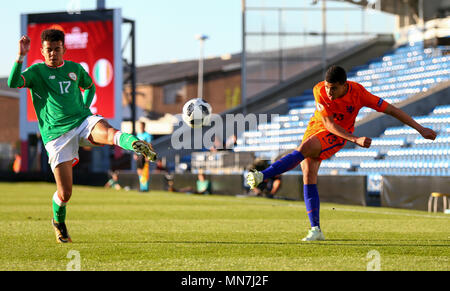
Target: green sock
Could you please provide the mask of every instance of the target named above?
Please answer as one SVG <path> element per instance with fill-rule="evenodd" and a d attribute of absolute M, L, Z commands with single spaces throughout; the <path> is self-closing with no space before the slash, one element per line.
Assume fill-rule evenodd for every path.
<path fill-rule="evenodd" d="M 118 144 L 120 147 L 124 149 L 133 151 L 132 143 L 139 140 L 139 139 L 133 135 L 126 133 L 121 133 L 120 138 Z"/>
<path fill-rule="evenodd" d="M 61 201 L 57 195 L 57 192 L 56 192 L 53 198 L 52 204 L 53 206 L 53 216 L 54 220 L 58 223 L 63 223 L 65 222 L 66 212 L 66 203 Z"/>

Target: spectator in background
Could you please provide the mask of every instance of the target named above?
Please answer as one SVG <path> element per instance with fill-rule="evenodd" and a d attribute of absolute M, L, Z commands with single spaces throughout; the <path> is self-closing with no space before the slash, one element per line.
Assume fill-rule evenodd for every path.
<path fill-rule="evenodd" d="M 134 159 L 136 160 L 137 172 L 139 179 L 140 188 L 139 189 L 140 192 L 145 192 L 149 190 L 149 163 L 143 155 L 134 154 Z M 145 122 L 141 121 L 137 123 L 137 135 L 136 135 L 138 139 L 146 141 L 147 143 L 151 143 L 152 139 L 152 135 L 145 131 Z"/>
<path fill-rule="evenodd" d="M 22 161 L 20 154 L 16 153 L 15 152 L 15 157 L 14 159 L 13 166 L 12 168 L 14 173 L 19 173 L 21 169 L 21 159 Z"/>
<path fill-rule="evenodd" d="M 137 123 L 137 129 L 136 127 L 137 133 L 137 135 L 136 136 L 140 138 L 142 140 L 144 140 L 150 143 L 153 139 L 153 136 L 149 133 L 147 132 L 145 128 L 146 128 L 146 123 L 142 121 L 141 121 Z"/>
<path fill-rule="evenodd" d="M 122 189 L 122 188 L 119 182 L 118 173 L 117 171 L 110 172 L 111 178 L 104 186 L 106 188 L 112 188 L 116 190 L 118 190 Z"/>
<path fill-rule="evenodd" d="M 175 190 L 174 184 L 174 180 L 173 182 L 174 176 L 169 174 L 165 174 L 164 177 L 165 184 L 164 188 L 166 191 L 173 192 L 178 192 L 176 188 Z"/>
<path fill-rule="evenodd" d="M 281 175 L 277 175 L 277 176 L 272 177 L 264 181 L 260 184 L 253 190 L 256 196 L 263 196 L 269 198 L 273 198 L 281 187 Z"/>
<path fill-rule="evenodd" d="M 211 194 L 211 181 L 207 180 L 202 172 L 199 172 L 197 181 L 196 182 L 196 189 L 197 187 L 196 193 L 199 194 Z"/>
<path fill-rule="evenodd" d="M 154 173 L 168 173 L 168 170 L 164 165 L 162 161 L 163 160 L 158 159 L 156 162 L 156 167 L 154 171 Z"/>
<path fill-rule="evenodd" d="M 196 184 L 196 190 L 194 191 L 192 187 L 186 187 L 182 188 L 175 192 L 181 192 L 190 194 L 190 193 L 207 195 L 208 194 L 212 194 L 212 190 L 211 181 L 206 179 L 205 175 L 200 171 L 198 174 Z"/>
<path fill-rule="evenodd" d="M 247 169 L 244 174 L 244 177 L 246 177 L 246 174 L 252 169 L 258 170 L 259 169 L 264 169 L 268 167 L 269 165 L 269 163 L 265 160 L 259 159 L 261 158 L 256 158 L 253 163 L 248 166 Z M 252 190 L 249 189 L 251 188 L 247 186 L 249 185 L 246 185 L 247 193 L 252 196 L 260 196 L 258 190 L 255 190 L 256 188 Z M 244 184 L 247 184 L 245 181 Z"/>
<path fill-rule="evenodd" d="M 260 159 L 261 158 L 256 158 L 253 163 L 252 165 L 252 169 L 256 169 L 256 170 L 260 169 L 264 169 L 269 166 L 269 165 L 268 161 Z"/>
<path fill-rule="evenodd" d="M 254 196 L 272 198 L 276 195 L 281 186 L 281 174 L 276 176 L 265 180 L 255 188 L 252 190 L 248 189 L 250 190 L 249 195 Z M 268 167 L 269 163 L 265 160 L 259 159 L 255 159 L 254 163 L 248 166 L 248 169 L 255 169 L 259 171 L 258 169 L 264 169 Z"/>

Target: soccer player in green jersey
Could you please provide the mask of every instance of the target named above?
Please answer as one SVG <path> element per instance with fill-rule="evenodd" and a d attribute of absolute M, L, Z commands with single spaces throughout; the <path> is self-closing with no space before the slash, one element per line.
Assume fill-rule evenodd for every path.
<path fill-rule="evenodd" d="M 95 94 L 96 88 L 91 78 L 80 64 L 62 59 L 66 50 L 64 45 L 65 35 L 61 30 L 48 29 L 43 31 L 41 35 L 41 52 L 46 62 L 32 65 L 23 72 L 21 70 L 23 61 L 30 49 L 30 39 L 24 35 L 19 42 L 19 54 L 8 80 L 8 86 L 12 88 L 30 88 L 34 108 L 37 116 L 39 129 L 46 149 L 49 155 L 49 161 L 56 181 L 57 189 L 53 196 L 53 215 L 52 224 L 55 230 L 57 242 L 62 243 L 72 242 L 65 223 L 66 211 L 66 206 L 72 194 L 73 175 L 72 168 L 79 160 L 78 150 L 79 146 L 90 145 L 117 145 L 127 150 L 131 150 L 146 157 L 150 161 L 156 161 L 156 154 L 150 144 L 130 134 L 123 133 L 109 125 L 103 117 L 92 114 L 89 108 Z M 85 90 L 83 95 L 80 88 Z"/>

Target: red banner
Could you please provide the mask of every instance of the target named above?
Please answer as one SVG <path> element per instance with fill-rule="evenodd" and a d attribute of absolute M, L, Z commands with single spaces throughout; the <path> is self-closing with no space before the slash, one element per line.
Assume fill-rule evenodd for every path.
<path fill-rule="evenodd" d="M 40 53 L 41 43 L 40 36 L 42 31 L 49 28 L 55 28 L 64 31 L 66 52 L 63 59 L 76 62 L 82 65 L 92 78 L 96 86 L 96 96 L 91 105 L 91 109 L 92 113 L 101 115 L 106 118 L 114 118 L 114 98 L 115 94 L 114 87 L 114 34 L 112 21 L 88 21 L 84 22 L 71 22 L 28 24 L 28 35 L 31 40 L 31 45 L 27 60 L 27 67 L 39 62 L 44 62 L 44 58 Z M 37 121 L 35 111 L 31 99 L 31 95 L 28 90 L 27 105 L 27 117 L 28 121 Z"/>

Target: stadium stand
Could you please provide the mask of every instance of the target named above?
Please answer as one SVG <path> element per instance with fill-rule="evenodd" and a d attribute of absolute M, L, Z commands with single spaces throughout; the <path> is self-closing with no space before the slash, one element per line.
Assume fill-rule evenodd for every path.
<path fill-rule="evenodd" d="M 438 132 L 438 138 L 433 142 L 424 139 L 413 129 L 406 126 L 386 128 L 382 135 L 373 139 L 371 149 L 356 148 L 352 149 L 343 149 L 330 159 L 322 162 L 319 174 L 324 175 L 334 174 L 343 175 L 365 175 L 377 177 L 381 175 L 419 175 L 450 176 L 450 105 L 436 106 L 431 113 L 425 116 L 412 116 L 421 124 L 432 128 Z M 418 93 L 425 92 L 434 86 L 450 79 L 450 58 L 447 54 L 450 48 L 446 46 L 439 46 L 435 48 L 423 48 L 422 42 L 403 45 L 384 55 L 371 61 L 366 65 L 357 67 L 350 71 L 348 75 L 349 80 L 361 83 L 367 90 L 392 104 L 396 104 L 409 98 Z M 269 124 L 261 124 L 256 131 L 248 131 L 238 138 L 237 145 L 234 150 L 238 152 L 254 151 L 257 157 L 264 159 L 271 160 L 281 153 L 296 148 L 301 140 L 306 129 L 309 120 L 315 109 L 314 98 L 311 90 L 307 90 L 300 96 L 289 98 L 289 114 L 280 116 Z M 364 108 L 357 117 L 357 122 L 375 110 Z"/>

